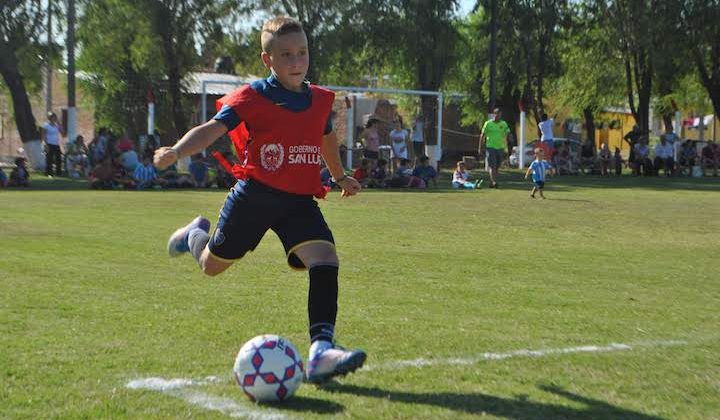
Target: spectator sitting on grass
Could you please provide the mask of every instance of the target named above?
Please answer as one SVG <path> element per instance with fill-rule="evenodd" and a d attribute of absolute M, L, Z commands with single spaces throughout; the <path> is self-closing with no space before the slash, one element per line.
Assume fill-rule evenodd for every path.
<path fill-rule="evenodd" d="M 377 166 L 371 170 L 370 175 L 367 186 L 370 188 L 386 188 L 388 179 L 387 168 L 387 161 L 384 159 L 378 159 L 377 162 Z"/>
<path fill-rule="evenodd" d="M 400 159 L 399 165 L 390 181 L 390 187 L 413 188 L 425 188 L 426 186 L 424 181 L 418 177 L 413 175 L 413 169 L 409 167 L 409 159 Z"/>
<path fill-rule="evenodd" d="M 555 157 L 555 165 L 557 169 L 557 175 L 567 175 L 573 173 L 572 168 L 572 163 L 569 148 L 567 144 L 562 144 L 559 148 Z"/>
<path fill-rule="evenodd" d="M 479 187 L 482 183 L 482 179 L 478 179 L 477 181 L 473 182 L 470 181 L 470 173 L 466 170 L 464 162 L 458 160 L 456 167 L 456 169 L 453 174 L 452 187 L 456 189 L 475 189 Z"/>
<path fill-rule="evenodd" d="M 138 165 L 135 169 L 133 173 L 133 178 L 135 181 L 138 190 L 156 186 L 160 186 L 158 177 L 157 172 L 154 166 L 153 166 L 151 158 L 148 156 L 143 159 L 142 165 Z"/>
<path fill-rule="evenodd" d="M 370 172 L 370 162 L 367 158 L 363 158 L 359 167 L 354 170 L 352 177 L 356 179 L 360 183 L 362 187 L 367 187 L 369 182 Z"/>
<path fill-rule="evenodd" d="M 435 187 L 437 187 L 437 172 L 429 163 L 429 159 L 426 155 L 419 158 L 419 164 L 413 169 L 412 175 L 422 179 L 428 188 L 431 184 Z"/>
<path fill-rule="evenodd" d="M 125 142 L 120 148 L 121 153 L 120 156 L 120 162 L 123 168 L 130 173 L 134 172 L 135 168 L 140 164 L 139 157 L 137 153 L 132 146 L 132 144 Z"/>
<path fill-rule="evenodd" d="M 90 172 L 88 179 L 90 187 L 94 189 L 111 189 L 115 187 L 115 172 L 112 166 L 111 158 L 101 158 Z"/>
<path fill-rule="evenodd" d="M 683 144 L 680 152 L 679 159 L 679 170 L 681 175 L 686 168 L 688 171 L 688 176 L 692 175 L 692 167 L 696 165 L 697 153 L 695 143 L 687 139 Z"/>
<path fill-rule="evenodd" d="M 711 139 L 701 151 L 701 163 L 702 168 L 703 176 L 707 176 L 706 169 L 711 168 L 713 169 L 713 176 L 717 176 L 718 172 L 718 162 L 716 158 L 716 144 Z"/>
<path fill-rule="evenodd" d="M 646 176 L 652 175 L 654 171 L 652 166 L 652 162 L 649 157 L 649 150 L 648 141 L 646 136 L 642 136 L 639 141 L 634 147 L 634 159 L 635 157 L 634 169 L 635 175 L 640 175 L 641 173 Z"/>
<path fill-rule="evenodd" d="M 7 187 L 8 181 L 7 175 L 5 173 L 2 169 L 1 167 L 0 170 L 0 188 L 2 188 Z"/>
<path fill-rule="evenodd" d="M 332 174 L 331 174 L 329 169 L 325 166 L 324 165 L 320 171 L 320 175 L 321 183 L 324 187 L 328 187 L 332 188 L 338 185 L 334 183 L 332 179 Z"/>
<path fill-rule="evenodd" d="M 601 176 L 608 176 L 609 172 L 610 162 L 612 158 L 612 155 L 608 147 L 607 143 L 602 143 L 598 158 L 600 165 L 600 172 Z"/>
<path fill-rule="evenodd" d="M 665 136 L 660 136 L 660 142 L 655 147 L 655 157 L 654 161 L 655 175 L 659 175 L 660 169 L 663 168 L 666 176 L 672 176 L 675 163 L 673 157 L 673 146 L 667 141 Z"/>
<path fill-rule="evenodd" d="M 77 178 L 81 175 L 86 177 L 89 169 L 88 150 L 85 144 L 83 136 L 78 135 L 74 142 L 68 142 L 66 145 L 65 159 L 66 169 L 70 177 Z"/>
<path fill-rule="evenodd" d="M 192 188 L 194 184 L 193 183 L 190 176 L 183 174 L 179 174 L 177 168 L 177 164 L 172 164 L 165 169 L 158 172 L 158 184 L 165 188 Z M 148 158 L 153 159 L 150 155 Z"/>
<path fill-rule="evenodd" d="M 621 151 L 619 147 L 616 147 L 615 150 L 613 160 L 614 165 L 615 169 L 615 174 L 619 177 L 622 173 L 622 169 L 623 165 L 625 162 L 623 158 L 622 159 Z"/>
<path fill-rule="evenodd" d="M 16 167 L 11 172 L 8 184 L 9 187 L 30 187 L 30 178 L 29 173 L 26 167 L 26 159 L 22 157 L 19 157 L 14 160 Z"/>
<path fill-rule="evenodd" d="M 192 156 L 192 160 L 189 166 L 189 169 L 191 176 L 190 180 L 195 188 L 205 188 L 210 186 L 210 183 L 208 173 L 208 167 L 204 161 L 202 154 L 196 154 Z"/>
<path fill-rule="evenodd" d="M 583 174 L 592 174 L 595 165 L 596 159 L 595 152 L 595 148 L 592 140 L 588 139 L 581 145 L 580 158 L 580 169 Z"/>

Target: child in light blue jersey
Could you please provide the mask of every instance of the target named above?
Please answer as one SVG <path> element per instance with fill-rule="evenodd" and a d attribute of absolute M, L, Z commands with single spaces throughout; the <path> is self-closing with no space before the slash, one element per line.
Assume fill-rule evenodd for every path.
<path fill-rule="evenodd" d="M 538 191 L 541 198 L 545 199 L 543 192 L 545 182 L 546 174 L 549 170 L 554 175 L 554 170 L 551 165 L 551 164 L 544 160 L 544 150 L 539 147 L 534 149 L 536 159 L 530 165 L 525 175 L 525 180 L 532 173 L 533 184 L 534 184 L 530 197 L 535 199 L 535 195 Z"/>

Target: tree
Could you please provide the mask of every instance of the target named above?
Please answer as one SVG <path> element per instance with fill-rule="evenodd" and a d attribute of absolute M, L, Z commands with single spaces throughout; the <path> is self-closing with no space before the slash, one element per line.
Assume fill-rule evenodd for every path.
<path fill-rule="evenodd" d="M 678 85 L 685 75 L 692 71 L 692 61 L 687 46 L 687 37 L 683 32 L 680 19 L 682 8 L 679 1 L 663 1 L 655 4 L 654 6 L 651 36 L 655 38 L 653 42 L 653 84 L 655 88 L 654 97 L 652 101 L 653 110 L 661 116 L 666 129 L 672 130 L 674 109 L 672 104 L 676 99 L 674 92 L 678 89 Z"/>
<path fill-rule="evenodd" d="M 350 28 L 348 17 L 353 14 L 353 10 L 356 6 L 356 2 L 343 0 L 283 0 L 279 1 L 261 0 L 259 5 L 272 14 L 286 14 L 299 20 L 307 36 L 310 55 L 310 63 L 307 78 L 315 83 L 325 82 L 324 76 L 325 70 L 330 63 L 329 58 L 335 56 L 338 50 L 344 48 L 335 41 L 339 33 L 346 32 L 345 28 Z M 244 0 L 241 4 L 250 5 L 258 2 Z"/>
<path fill-rule="evenodd" d="M 202 62 L 197 48 L 217 27 L 220 12 L 228 5 L 225 1 L 196 0 L 97 0 L 87 2 L 86 12 L 80 22 L 78 36 L 82 46 L 79 66 L 86 71 L 91 79 L 89 88 L 97 104 L 100 122 L 118 131 L 128 130 L 133 134 L 144 132 L 147 90 L 152 88 L 156 94 L 160 127 L 171 125 L 176 136 L 181 136 L 187 131 L 189 114 L 184 103 L 185 79 L 190 72 L 198 68 Z"/>
<path fill-rule="evenodd" d="M 513 12 L 509 14 L 515 32 L 516 40 L 516 47 L 522 51 L 525 74 L 525 79 L 523 89 L 523 99 L 525 104 L 532 112 L 536 121 L 540 121 L 540 116 L 544 113 L 545 79 L 549 76 L 558 74 L 560 69 L 554 63 L 559 63 L 556 46 L 567 5 L 567 0 L 509 0 L 507 6 Z"/>
<path fill-rule="evenodd" d="M 39 40 L 43 20 L 45 16 L 40 0 L 9 0 L 3 2 L 0 8 L 0 72 L 12 98 L 15 119 L 19 134 L 23 143 L 39 140 L 40 136 L 32 110 L 28 93 L 28 88 L 39 87 L 39 70 L 42 66 L 37 59 L 44 50 L 41 46 Z"/>
<path fill-rule="evenodd" d="M 160 42 L 161 55 L 167 80 L 167 89 L 170 95 L 171 109 L 175 129 L 178 137 L 184 135 L 187 130 L 187 114 L 183 104 L 184 82 L 185 76 L 201 62 L 195 47 L 196 40 L 201 39 L 203 34 L 213 31 L 215 27 L 214 22 L 218 18 L 217 11 L 223 7 L 223 1 L 203 0 L 133 0 L 136 6 L 147 14 L 152 32 Z"/>
<path fill-rule="evenodd" d="M 371 14 L 364 14 L 362 26 L 369 32 L 369 47 L 385 54 L 380 58 L 402 87 L 419 90 L 439 91 L 449 70 L 457 60 L 456 47 L 460 38 L 454 23 L 457 0 L 432 1 L 426 0 L 387 0 L 386 2 L 370 1 L 365 6 L 372 5 L 376 11 Z M 422 115 L 427 119 L 436 114 L 436 98 L 432 96 L 421 96 Z M 437 141 L 435 124 L 425 124 L 425 137 L 427 144 L 434 145 Z M 433 118 L 432 122 L 437 123 Z"/>
<path fill-rule="evenodd" d="M 653 7 L 659 0 L 598 0 L 599 12 L 605 18 L 603 24 L 616 30 L 612 34 L 612 39 L 617 39 L 616 49 L 622 54 L 625 74 L 626 95 L 631 112 L 640 128 L 647 131 L 649 127 L 649 116 L 650 100 L 652 91 L 654 42 L 657 38 L 653 32 L 655 28 L 652 22 L 654 18 Z M 637 94 L 637 107 L 635 102 Z"/>
<path fill-rule="evenodd" d="M 131 3 L 125 0 L 94 0 L 86 3 L 83 16 L 79 19 L 78 40 L 82 46 L 77 66 L 87 74 L 80 82 L 94 100 L 96 123 L 119 133 L 127 131 L 130 136 L 145 132 L 146 118 L 146 99 L 147 89 L 151 87 L 159 87 L 164 75 L 164 67 L 162 61 L 157 59 L 162 53 L 159 40 L 153 33 L 145 14 Z M 167 106 L 158 106 L 159 116 L 164 116 Z M 158 100 L 164 101 L 159 95 Z"/>
<path fill-rule="evenodd" d="M 717 24 L 720 20 L 720 0 L 683 0 L 681 17 L 683 32 L 689 35 L 687 44 L 691 49 L 694 62 L 700 79 L 708 94 L 713 105 L 715 115 L 720 115 L 720 28 Z"/>
<path fill-rule="evenodd" d="M 596 14 L 596 10 L 587 3 L 573 4 L 573 13 L 575 17 L 571 26 L 567 30 L 567 35 L 561 42 L 560 47 L 563 52 L 561 59 L 562 66 L 565 70 L 553 85 L 551 92 L 553 97 L 557 98 L 560 104 L 575 110 L 583 116 L 588 139 L 595 142 L 595 117 L 603 108 L 621 103 L 623 98 L 623 60 L 614 49 L 611 28 L 603 24 L 602 18 Z"/>

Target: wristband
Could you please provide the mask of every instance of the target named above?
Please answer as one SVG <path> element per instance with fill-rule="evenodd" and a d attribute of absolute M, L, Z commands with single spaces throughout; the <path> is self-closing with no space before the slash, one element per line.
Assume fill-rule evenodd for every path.
<path fill-rule="evenodd" d="M 181 155 L 179 151 L 174 147 L 171 147 L 170 150 L 172 150 L 176 155 L 176 159 L 179 160 L 181 159 Z"/>
<path fill-rule="evenodd" d="M 343 177 L 337 178 L 334 177 L 332 178 L 333 182 L 338 183 L 348 178 L 347 177 L 346 175 L 341 176 Z"/>

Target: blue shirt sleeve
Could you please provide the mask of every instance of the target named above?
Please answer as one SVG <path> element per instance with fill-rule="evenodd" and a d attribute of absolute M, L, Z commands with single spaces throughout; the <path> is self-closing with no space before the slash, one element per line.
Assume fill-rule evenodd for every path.
<path fill-rule="evenodd" d="M 231 131 L 237 127 L 240 123 L 241 119 L 231 107 L 227 105 L 223 105 L 221 110 L 212 118 L 221 122 L 227 127 L 228 131 Z"/>

